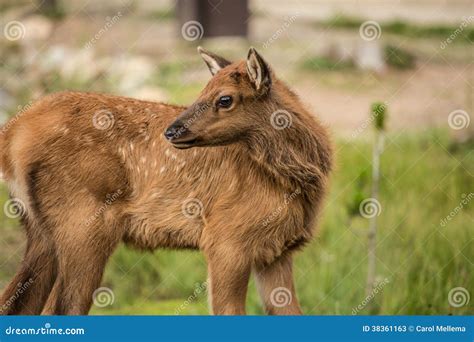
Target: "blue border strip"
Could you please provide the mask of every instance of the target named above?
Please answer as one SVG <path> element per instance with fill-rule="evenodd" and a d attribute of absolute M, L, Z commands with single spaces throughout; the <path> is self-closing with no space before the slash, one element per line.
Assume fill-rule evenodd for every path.
<path fill-rule="evenodd" d="M 57 341 L 61 340 L 82 341 L 197 341 L 234 341 L 257 342 L 270 341 L 274 342 L 285 341 L 295 342 L 312 341 L 418 341 L 427 341 L 474 342 L 474 316 L 318 316 L 284 317 L 251 316 L 233 317 L 187 316 L 50 316 L 2 316 L 0 320 L 0 341 Z M 81 330 L 69 330 L 65 329 L 83 329 Z"/>

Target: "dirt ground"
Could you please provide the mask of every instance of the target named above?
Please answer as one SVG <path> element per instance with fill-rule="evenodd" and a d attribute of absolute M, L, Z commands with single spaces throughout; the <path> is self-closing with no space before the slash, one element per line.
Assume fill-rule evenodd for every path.
<path fill-rule="evenodd" d="M 446 126 L 449 113 L 465 106 L 472 90 L 473 72 L 473 67 L 464 65 L 458 66 L 425 64 L 419 66 L 414 70 L 401 73 L 392 71 L 382 76 L 372 75 L 361 76 L 353 75 L 338 75 L 342 83 L 347 83 L 349 77 L 354 86 L 344 87 L 330 86 L 307 80 L 296 86 L 297 91 L 315 109 L 318 116 L 336 131 L 344 135 L 352 135 L 357 134 L 357 129 L 364 126 L 368 116 L 368 109 L 374 101 L 386 101 L 388 105 L 390 118 L 389 123 L 389 130 L 421 130 L 433 127 Z"/>

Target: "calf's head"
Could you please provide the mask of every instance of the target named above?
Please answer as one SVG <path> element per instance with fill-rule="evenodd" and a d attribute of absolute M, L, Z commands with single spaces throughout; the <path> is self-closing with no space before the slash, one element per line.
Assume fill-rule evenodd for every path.
<path fill-rule="evenodd" d="M 178 116 L 176 120 L 167 128 L 164 134 L 166 139 L 175 147 L 183 149 L 198 146 L 212 146 L 225 145 L 246 139 L 264 119 L 263 114 L 271 110 L 271 100 L 269 95 L 272 85 L 272 74 L 270 68 L 256 50 L 251 48 L 248 53 L 247 59 L 243 61 L 232 63 L 225 59 L 207 51 L 199 47 L 198 50 L 213 76 L 194 103 Z"/>

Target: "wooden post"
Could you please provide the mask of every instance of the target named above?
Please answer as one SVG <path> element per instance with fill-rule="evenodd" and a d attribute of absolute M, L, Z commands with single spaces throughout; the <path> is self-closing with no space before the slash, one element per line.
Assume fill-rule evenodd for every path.
<path fill-rule="evenodd" d="M 180 27 L 190 21 L 197 21 L 203 26 L 203 37 L 236 36 L 247 37 L 248 29 L 248 19 L 249 15 L 248 6 L 248 0 L 241 0 L 237 1 L 227 0 L 178 0 L 177 5 L 177 13 Z"/>
<path fill-rule="evenodd" d="M 40 13 L 46 16 L 54 19 L 58 19 L 62 17 L 63 16 L 63 12 L 61 7 L 57 0 L 39 0 L 38 3 L 38 9 Z"/>

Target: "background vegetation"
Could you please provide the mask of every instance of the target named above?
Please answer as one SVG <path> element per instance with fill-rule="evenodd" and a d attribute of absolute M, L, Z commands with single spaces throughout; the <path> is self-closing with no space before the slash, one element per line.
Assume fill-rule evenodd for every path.
<path fill-rule="evenodd" d="M 462 19 L 443 4 L 435 1 L 421 8 L 419 19 L 380 19 L 382 34 L 376 45 L 384 65 L 381 70 L 361 68 L 357 51 L 362 47 L 358 29 L 367 18 L 362 18 L 350 8 L 341 15 L 329 14 L 323 18 L 307 18 L 302 14 L 311 12 L 304 3 L 292 6 L 298 11 L 297 19 L 266 48 L 263 44 L 280 29 L 290 13 L 284 1 L 275 1 L 270 10 L 260 1 L 251 1 L 250 40 L 232 42 L 217 40 L 195 42 L 235 59 L 244 57 L 249 44 L 256 46 L 273 66 L 278 76 L 286 80 L 334 133 L 337 165 L 316 238 L 296 258 L 296 282 L 300 301 L 306 314 L 351 314 L 366 298 L 368 220 L 360 215 L 359 203 L 371 195 L 371 154 L 374 137 L 369 119 L 370 105 L 377 100 L 388 104 L 388 131 L 382 156 L 377 242 L 377 280 L 384 285 L 356 314 L 474 314 L 474 298 L 459 308 L 450 304 L 449 293 L 454 288 L 463 286 L 474 297 L 473 203 L 461 204 L 474 190 L 474 160 L 472 131 L 458 130 L 447 124 L 449 114 L 459 109 L 472 114 L 472 25 L 444 49 L 439 47 L 459 26 Z M 149 9 L 139 0 L 87 50 L 84 46 L 120 8 L 120 3 L 103 8 L 82 8 L 81 1 L 70 1 L 55 18 L 40 17 L 44 25 L 52 25 L 52 32 L 36 41 L 0 41 L 1 71 L 0 114 L 5 120 L 23 109 L 34 99 L 50 92 L 67 89 L 106 92 L 184 104 L 193 102 L 209 77 L 208 71 L 195 52 L 195 45 L 183 40 L 174 19 L 172 2 L 168 1 Z M 208 314 L 206 294 L 202 289 L 206 278 L 206 264 L 199 252 L 159 250 L 153 253 L 142 253 L 122 246 L 116 251 L 107 267 L 103 285 L 113 290 L 114 303 L 106 307 L 93 307 L 92 314 Z M 25 244 L 24 234 L 17 221 L 8 218 L 0 211 L 0 291 L 17 270 Z M 16 17 L 20 7 L 31 5 L 27 0 L 0 7 L 0 17 L 6 21 Z M 263 314 L 253 281 L 249 288 L 248 313 Z M 435 10 L 445 11 L 445 16 L 428 23 L 423 11 L 427 8 L 434 17 Z M 0 203 L 6 203 L 8 193 L 3 183 L 0 187 Z M 461 9 L 467 3 L 458 0 Z M 452 220 L 442 223 L 449 214 Z"/>

